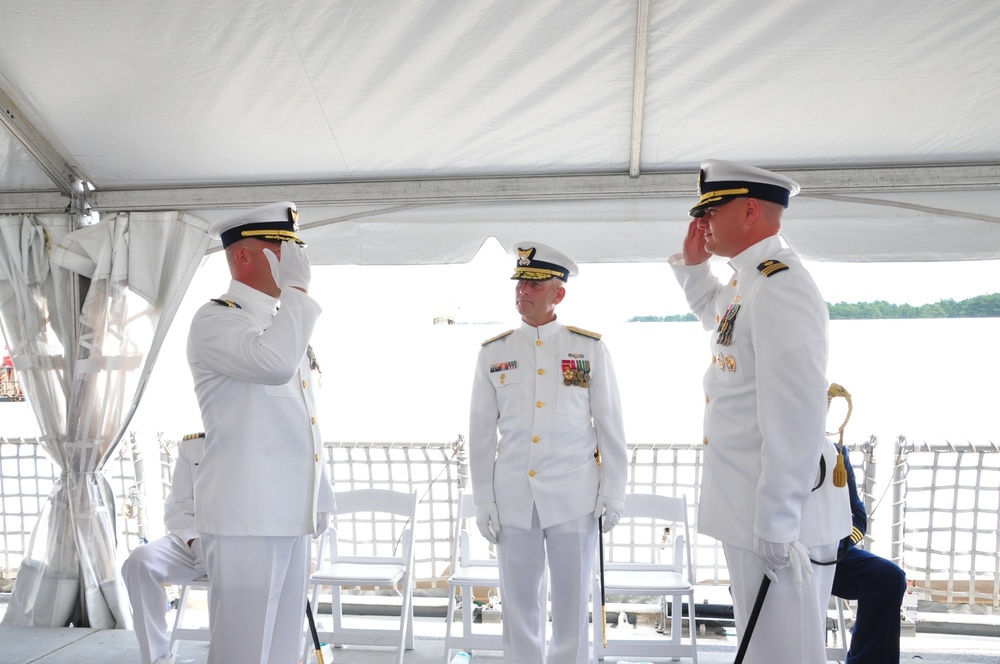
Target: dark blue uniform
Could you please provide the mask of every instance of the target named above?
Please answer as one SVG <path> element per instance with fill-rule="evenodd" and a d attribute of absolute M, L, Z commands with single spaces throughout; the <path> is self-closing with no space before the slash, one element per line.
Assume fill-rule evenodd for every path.
<path fill-rule="evenodd" d="M 850 648 L 846 659 L 847 664 L 885 664 L 900 661 L 900 608 L 906 588 L 905 572 L 891 561 L 854 546 L 864 538 L 867 524 L 867 515 L 864 503 L 859 497 L 852 465 L 845 450 L 844 455 L 851 501 L 854 529 L 846 556 L 837 564 L 832 590 L 834 596 L 857 601 L 857 613 Z"/>

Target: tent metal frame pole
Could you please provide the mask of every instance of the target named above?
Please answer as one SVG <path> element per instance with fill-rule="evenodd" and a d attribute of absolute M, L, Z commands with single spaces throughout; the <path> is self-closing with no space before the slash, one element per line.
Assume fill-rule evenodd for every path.
<path fill-rule="evenodd" d="M 45 174 L 61 192 L 72 200 L 79 198 L 79 194 L 73 190 L 74 180 L 87 180 L 42 133 L 30 118 L 27 101 L 19 101 L 20 96 L 6 78 L 0 75 L 0 121 L 20 144 L 27 150 Z M 65 202 L 62 207 L 67 207 Z"/>
<path fill-rule="evenodd" d="M 264 184 L 146 189 L 123 189 L 99 188 L 86 199 L 94 210 L 122 212 L 145 210 L 200 210 L 254 206 L 280 200 L 293 200 L 301 206 L 350 205 L 444 204 L 538 200 L 565 200 L 696 197 L 697 172 L 646 172 L 634 178 L 625 173 L 603 174 L 577 174 L 495 177 L 434 178 L 402 180 L 361 180 L 307 183 Z M 1000 164 L 916 166 L 891 166 L 870 168 L 816 169 L 772 169 L 792 177 L 801 184 L 803 195 L 864 194 L 891 194 L 897 192 L 1000 189 Z M 0 193 L 0 214 L 64 212 L 67 206 L 67 196 L 56 192 Z"/>

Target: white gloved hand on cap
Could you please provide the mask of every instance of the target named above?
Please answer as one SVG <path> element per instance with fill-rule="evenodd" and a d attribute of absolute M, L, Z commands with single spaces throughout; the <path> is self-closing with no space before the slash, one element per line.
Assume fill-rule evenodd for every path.
<path fill-rule="evenodd" d="M 311 267 L 304 248 L 296 242 L 286 240 L 281 243 L 281 256 L 280 261 L 274 252 L 266 248 L 262 251 L 268 262 L 276 285 L 281 290 L 294 287 L 307 292 L 311 279 Z"/>
<path fill-rule="evenodd" d="M 620 519 L 624 509 L 625 504 L 624 500 L 598 495 L 594 515 L 595 520 L 603 515 L 602 531 L 608 533 L 613 529 Z"/>
<path fill-rule="evenodd" d="M 483 537 L 493 544 L 497 544 L 497 535 L 500 531 L 499 513 L 495 502 L 490 502 L 476 506 L 476 523 Z"/>
<path fill-rule="evenodd" d="M 755 553 L 758 561 L 765 575 L 773 582 L 777 582 L 777 570 L 784 568 L 789 566 L 789 544 L 770 542 L 755 536 Z"/>

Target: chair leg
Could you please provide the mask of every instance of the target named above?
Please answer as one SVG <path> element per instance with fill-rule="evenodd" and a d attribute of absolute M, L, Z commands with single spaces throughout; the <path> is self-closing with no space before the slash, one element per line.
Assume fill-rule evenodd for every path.
<path fill-rule="evenodd" d="M 449 597 L 446 613 L 445 655 L 444 660 L 446 664 L 450 661 L 451 649 L 452 629 L 454 620 L 456 588 L 450 586 L 448 591 Z"/>
<path fill-rule="evenodd" d="M 693 654 L 692 656 L 693 664 L 697 664 L 698 660 L 697 651 L 697 627 L 696 612 L 693 591 L 688 597 L 689 623 L 689 632 L 692 646 Z"/>
<path fill-rule="evenodd" d="M 343 618 L 341 596 L 341 590 L 339 586 L 330 586 L 331 590 L 331 609 L 333 629 L 334 635 L 331 640 L 338 648 L 344 644 L 338 640 L 338 635 L 343 633 Z"/>
<path fill-rule="evenodd" d="M 178 628 L 183 624 L 183 618 L 186 612 L 188 597 L 190 586 L 186 585 L 182 585 L 179 594 L 173 627 L 170 638 L 170 652 L 172 656 L 176 656 L 179 645 L 179 641 L 176 637 Z"/>
<path fill-rule="evenodd" d="M 412 606 L 412 593 L 408 577 L 404 579 L 404 587 L 403 598 L 400 610 L 400 637 L 397 648 L 397 664 L 403 664 L 405 650 L 412 650 L 414 646 L 413 641 Z"/>

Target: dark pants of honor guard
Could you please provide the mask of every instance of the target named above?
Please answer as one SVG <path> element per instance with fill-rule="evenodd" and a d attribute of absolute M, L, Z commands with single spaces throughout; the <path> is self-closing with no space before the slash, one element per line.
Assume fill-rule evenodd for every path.
<path fill-rule="evenodd" d="M 883 664 L 899 662 L 900 652 L 900 608 L 906 588 L 905 572 L 892 562 L 862 549 L 851 547 L 845 559 L 837 564 L 832 590 L 834 596 L 857 601 L 857 614 L 850 647 L 846 660 L 847 664 Z"/>

